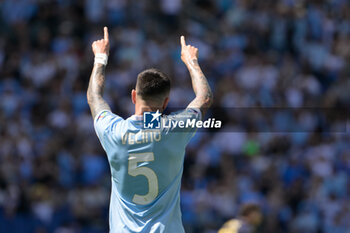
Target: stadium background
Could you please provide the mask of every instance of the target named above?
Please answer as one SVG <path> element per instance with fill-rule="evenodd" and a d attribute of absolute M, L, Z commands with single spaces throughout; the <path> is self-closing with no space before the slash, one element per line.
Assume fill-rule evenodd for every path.
<path fill-rule="evenodd" d="M 213 89 L 216 107 L 233 107 L 278 106 L 282 107 L 331 106 L 349 107 L 350 93 L 349 67 L 350 55 L 350 3 L 346 0 L 315 0 L 311 1 L 293 0 L 216 0 L 152 0 L 144 1 L 58 0 L 54 1 L 36 0 L 2 0 L 0 4 L 0 182 L 0 233 L 43 233 L 47 232 L 62 233 L 80 232 L 89 233 L 107 232 L 110 188 L 110 176 L 107 161 L 95 134 L 86 99 L 86 90 L 93 62 L 90 42 L 101 37 L 103 25 L 110 26 L 111 47 L 105 95 L 115 112 L 123 116 L 131 115 L 134 109 L 129 96 L 138 72 L 147 67 L 157 67 L 171 76 L 173 83 L 170 107 L 184 107 L 193 97 L 189 75 L 180 60 L 179 35 L 184 34 L 189 42 L 199 47 L 200 61 Z M 256 133 L 248 131 L 238 122 L 232 122 L 231 129 L 239 129 L 241 133 L 198 133 L 187 148 L 181 198 L 184 225 L 188 233 L 213 233 L 228 219 L 235 216 L 240 205 L 249 202 L 256 202 L 262 206 L 265 218 L 260 232 L 306 232 L 343 233 L 350 232 L 350 156 L 349 133 L 334 133 L 320 132 L 312 118 L 305 117 L 306 124 L 310 126 L 310 132 L 290 133 Z M 278 124 L 292 124 L 292 115 L 287 119 L 277 116 L 271 122 Z M 246 119 L 257 120 L 251 114 Z"/>

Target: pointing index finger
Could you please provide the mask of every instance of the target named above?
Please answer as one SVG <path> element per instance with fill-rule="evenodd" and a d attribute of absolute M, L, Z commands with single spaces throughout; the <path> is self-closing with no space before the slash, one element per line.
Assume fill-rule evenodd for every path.
<path fill-rule="evenodd" d="M 183 36 L 181 36 L 181 46 L 184 47 L 186 46 L 185 37 Z"/>
<path fill-rule="evenodd" d="M 109 37 L 108 28 L 106 27 L 104 27 L 104 40 L 109 41 Z"/>

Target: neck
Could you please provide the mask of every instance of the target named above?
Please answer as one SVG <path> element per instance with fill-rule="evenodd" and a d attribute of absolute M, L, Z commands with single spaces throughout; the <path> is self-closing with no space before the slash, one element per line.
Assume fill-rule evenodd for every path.
<path fill-rule="evenodd" d="M 161 113 L 163 110 L 163 108 L 161 107 L 151 107 L 147 105 L 135 105 L 135 115 L 139 115 L 142 116 L 144 112 L 156 112 L 158 109 Z"/>

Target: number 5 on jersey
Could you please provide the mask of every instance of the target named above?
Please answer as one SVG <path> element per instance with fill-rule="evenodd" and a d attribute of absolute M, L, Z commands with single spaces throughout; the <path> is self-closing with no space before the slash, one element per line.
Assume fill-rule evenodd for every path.
<path fill-rule="evenodd" d="M 157 176 L 154 171 L 150 168 L 146 167 L 137 167 L 138 163 L 154 161 L 154 153 L 150 152 L 148 153 L 133 153 L 129 154 L 128 174 L 135 177 L 141 175 L 145 176 L 147 178 L 148 182 L 148 193 L 145 195 L 141 195 L 135 194 L 133 197 L 132 201 L 136 204 L 145 205 L 150 203 L 157 197 L 158 193 L 158 180 Z"/>

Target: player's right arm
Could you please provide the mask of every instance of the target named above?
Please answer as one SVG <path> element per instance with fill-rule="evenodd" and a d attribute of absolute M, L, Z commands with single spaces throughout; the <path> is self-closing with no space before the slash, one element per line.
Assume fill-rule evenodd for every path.
<path fill-rule="evenodd" d="M 198 49 L 190 45 L 186 45 L 184 36 L 181 36 L 181 45 L 182 49 L 181 54 L 181 58 L 189 70 L 192 82 L 192 86 L 196 96 L 194 100 L 189 104 L 187 108 L 195 108 L 201 110 L 202 115 L 204 115 L 206 111 L 211 105 L 213 101 L 213 96 L 209 85 L 205 76 L 202 71 L 198 62 Z"/>

